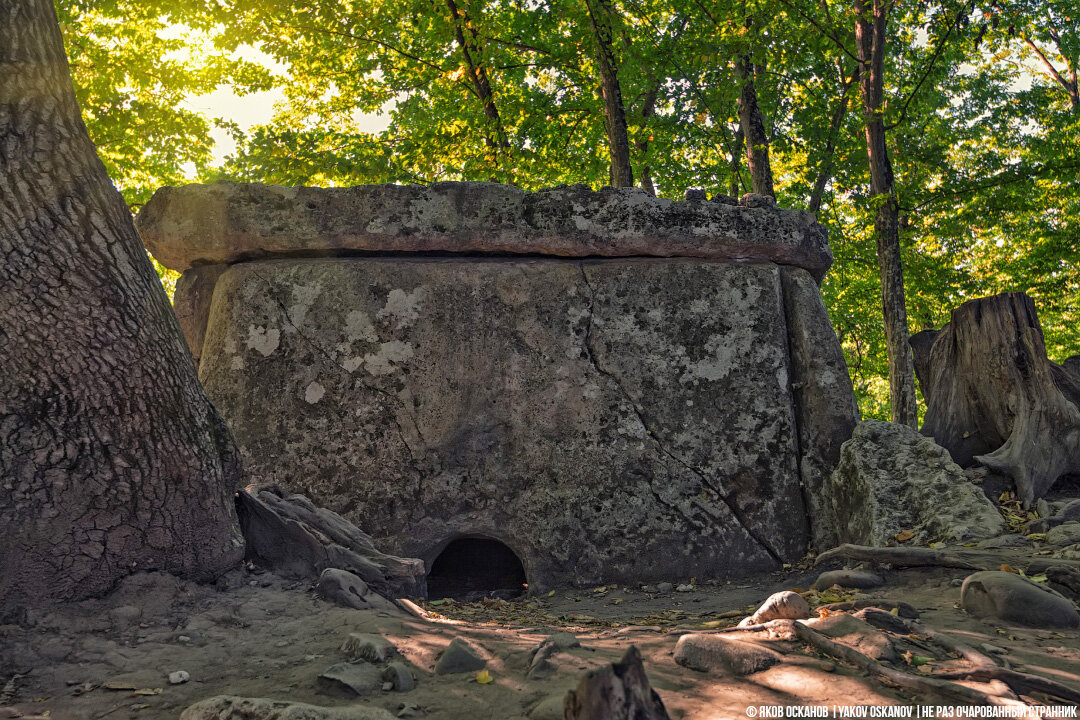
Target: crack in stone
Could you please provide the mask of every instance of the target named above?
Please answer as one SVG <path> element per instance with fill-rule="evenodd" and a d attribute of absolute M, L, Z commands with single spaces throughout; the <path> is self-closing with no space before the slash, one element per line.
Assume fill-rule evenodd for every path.
<path fill-rule="evenodd" d="M 592 334 L 595 300 L 595 291 L 588 277 L 583 263 L 578 263 L 583 281 L 589 293 L 588 320 L 584 342 L 588 358 L 596 371 L 611 381 L 629 404 L 646 435 L 663 455 L 693 474 L 700 480 L 703 486 L 712 490 L 747 534 L 779 565 L 784 562 L 776 551 L 750 527 L 732 497 L 733 493 L 726 493 L 710 481 L 705 473 L 680 458 L 663 445 L 645 420 L 643 411 L 633 399 L 617 376 L 601 366 L 593 346 Z M 659 503 L 689 519 L 685 513 L 662 500 L 650 482 L 650 490 Z"/>
<path fill-rule="evenodd" d="M 365 382 L 362 375 L 354 375 L 340 364 L 331 353 L 304 333 L 293 321 L 284 303 L 273 291 L 272 283 L 252 268 L 251 273 L 268 287 L 267 296 L 278 305 L 285 321 L 297 334 L 302 339 L 331 365 L 351 380 L 358 382 L 361 386 L 397 403 L 404 411 L 404 403 L 390 392 Z M 397 412 L 393 412 L 393 419 L 401 442 L 408 448 L 413 461 L 412 468 L 420 477 L 423 473 L 417 464 L 419 460 L 416 451 L 408 441 Z M 410 418 L 417 436 L 423 443 L 423 438 L 415 418 L 408 412 L 404 413 Z"/>

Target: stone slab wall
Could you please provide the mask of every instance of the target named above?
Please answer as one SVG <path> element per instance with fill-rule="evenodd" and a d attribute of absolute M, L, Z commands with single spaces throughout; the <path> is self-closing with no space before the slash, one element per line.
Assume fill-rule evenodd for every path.
<path fill-rule="evenodd" d="M 198 186 L 160 192 L 140 217 L 140 228 L 155 251 L 189 266 L 177 297 L 207 391 L 234 431 L 253 481 L 272 483 L 309 495 L 374 534 L 389 551 L 430 561 L 455 537 L 477 535 L 501 539 L 521 557 L 533 589 L 568 582 L 581 584 L 739 575 L 802 557 L 815 530 L 810 523 L 814 487 L 835 461 L 838 438 L 856 422 L 851 384 L 813 276 L 828 267 L 824 233 L 802 213 L 701 203 L 668 203 L 626 191 L 561 190 L 577 204 L 555 219 L 532 213 L 529 226 L 584 228 L 608 254 L 581 251 L 582 236 L 557 241 L 480 210 L 511 196 L 517 207 L 541 207 L 545 198 L 483 183 L 389 191 L 454 208 L 436 228 L 385 231 L 386 238 L 427 236 L 421 252 L 393 250 L 389 241 L 377 256 L 344 246 L 335 257 L 317 257 L 306 220 L 289 252 L 286 200 L 323 207 L 333 202 L 312 189 L 264 189 L 259 186 Z M 639 252 L 645 247 L 664 248 L 662 232 L 649 230 L 641 219 L 664 215 L 681 221 L 686 258 Z M 516 227 L 515 252 L 475 253 L 491 239 L 482 232 L 484 217 L 501 229 Z M 369 206 L 367 216 L 323 220 L 322 228 L 388 226 Z M 739 248 L 739 259 L 693 252 L 695 248 Z M 234 244 L 229 233 L 246 222 L 248 235 Z M 198 212 L 200 192 L 216 210 Z M 200 219 L 185 232 L 177 231 L 191 214 Z M 353 188 L 357 198 L 385 191 Z M 457 235 L 430 246 L 448 228 Z M 216 230 L 204 218 L 225 218 Z M 257 210 L 275 197 L 265 216 Z"/>

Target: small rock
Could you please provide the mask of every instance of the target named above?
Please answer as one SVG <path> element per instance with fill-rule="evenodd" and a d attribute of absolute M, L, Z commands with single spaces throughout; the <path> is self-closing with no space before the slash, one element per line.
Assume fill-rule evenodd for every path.
<path fill-rule="evenodd" d="M 319 596 L 330 602 L 346 607 L 361 609 L 392 610 L 396 608 L 392 603 L 369 589 L 368 585 L 358 576 L 350 572 L 336 568 L 326 568 L 317 580 L 316 591 Z"/>
<path fill-rule="evenodd" d="M 183 644 L 187 644 L 191 643 L 192 639 L 189 635 L 180 635 L 176 638 L 178 643 Z"/>
<path fill-rule="evenodd" d="M 399 708 L 397 715 L 398 718 L 411 718 L 422 717 L 424 713 L 419 705 L 415 703 L 404 703 Z"/>
<path fill-rule="evenodd" d="M 739 675 L 745 675 L 761 671 L 782 662 L 783 656 L 775 651 L 757 644 L 714 634 L 688 634 L 681 637 L 677 643 L 674 655 L 675 662 L 688 668 L 704 672 L 724 672 Z"/>
<path fill-rule="evenodd" d="M 772 595 L 758 608 L 756 612 L 738 624 L 742 627 L 763 623 L 776 619 L 804 619 L 810 617 L 810 609 L 805 599 L 797 593 L 789 591 L 782 591 Z"/>
<path fill-rule="evenodd" d="M 1066 546 L 1080 543 L 1080 522 L 1068 521 L 1049 530 L 1046 535 L 1046 542 L 1051 545 L 1060 546 Z"/>
<path fill-rule="evenodd" d="M 711 202 L 724 205 L 737 206 L 739 203 L 738 199 L 732 196 L 721 194 L 716 194 L 711 198 Z"/>
<path fill-rule="evenodd" d="M 1046 533 L 1051 529 L 1066 522 L 1062 517 L 1055 516 L 1044 518 L 1040 518 L 1030 522 L 1026 527 L 1027 532 L 1032 533 Z"/>
<path fill-rule="evenodd" d="M 876 628 L 864 621 L 843 613 L 836 613 L 825 618 L 806 621 L 806 625 L 818 632 L 840 643 L 853 648 L 874 660 L 893 661 L 897 660 L 897 654 L 889 638 L 880 632 Z"/>
<path fill-rule="evenodd" d="M 1072 602 L 1060 594 L 1016 574 L 1000 571 L 980 571 L 966 577 L 961 590 L 961 607 L 976 617 L 988 617 L 1031 627 L 1080 627 L 1080 615 Z"/>
<path fill-rule="evenodd" d="M 335 690 L 346 690 L 357 695 L 365 695 L 380 690 L 382 683 L 382 673 L 378 668 L 367 663 L 339 663 L 330 667 L 317 677 L 319 682 L 324 687 Z"/>
<path fill-rule="evenodd" d="M 1038 498 L 1035 502 L 1035 509 L 1039 517 L 1048 517 L 1053 514 L 1047 501 L 1043 498 Z"/>
<path fill-rule="evenodd" d="M 739 204 L 749 208 L 760 208 L 775 209 L 777 206 L 775 198 L 771 196 L 755 193 L 747 193 L 742 196 Z"/>
<path fill-rule="evenodd" d="M 339 649 L 348 656 L 351 661 L 363 660 L 374 663 L 385 663 L 396 650 L 395 646 L 380 635 L 361 633 L 351 633 Z"/>
<path fill-rule="evenodd" d="M 1000 647 L 987 643 L 982 643 L 981 648 L 984 653 L 991 654 L 996 654 L 1003 655 L 1008 654 L 1008 651 Z"/>
<path fill-rule="evenodd" d="M 581 647 L 580 642 L 576 636 L 568 632 L 557 632 L 549 636 L 533 650 L 528 675 L 529 679 L 541 679 L 550 676 L 555 670 L 554 665 L 549 662 L 549 658 L 556 653 L 565 651 L 569 649 Z"/>
<path fill-rule="evenodd" d="M 382 687 L 383 692 L 388 692 L 393 690 L 393 683 L 388 681 L 384 681 Z"/>
<path fill-rule="evenodd" d="M 691 584 L 680 584 L 675 588 L 676 592 L 686 593 L 687 592 L 691 592 L 695 590 L 695 587 Z"/>
<path fill-rule="evenodd" d="M 487 663 L 478 650 L 462 638 L 458 637 L 453 639 L 441 655 L 435 666 L 435 674 L 440 675 L 478 671 L 484 668 Z"/>
<path fill-rule="evenodd" d="M 696 188 L 687 188 L 684 193 L 684 201 L 704 201 L 707 199 L 707 195 L 704 189 Z"/>
<path fill-rule="evenodd" d="M 416 687 L 415 679 L 410 669 L 402 662 L 393 662 L 383 670 L 382 675 L 383 680 L 389 683 L 392 689 L 399 692 L 407 692 L 412 690 Z"/>
<path fill-rule="evenodd" d="M 274 647 L 281 648 L 287 647 L 291 644 L 290 641 L 282 639 L 276 642 Z"/>
<path fill-rule="evenodd" d="M 1080 497 L 1064 503 L 1057 511 L 1054 516 L 1064 521 L 1080 521 Z"/>
<path fill-rule="evenodd" d="M 979 541 L 976 546 L 977 548 L 990 549 L 1018 547 L 1030 547 L 1034 544 L 1031 539 L 1025 536 L 1017 534 L 1006 534 L 1000 536 Z"/>
<path fill-rule="evenodd" d="M 651 585 L 641 585 L 641 591 L 645 593 L 652 594 L 656 592 L 656 587 Z"/>
<path fill-rule="evenodd" d="M 188 672 L 181 670 L 180 670 L 169 673 L 168 680 L 170 684 L 175 685 L 184 684 L 190 680 L 190 676 Z"/>
<path fill-rule="evenodd" d="M 669 593 L 673 591 L 674 587 L 673 583 L 667 582 L 662 582 L 657 584 L 656 588 L 658 593 Z"/>
<path fill-rule="evenodd" d="M 818 577 L 813 587 L 818 590 L 823 590 L 836 585 L 847 588 L 866 589 L 878 587 L 884 584 L 884 579 L 877 574 L 867 571 L 848 569 L 843 569 L 823 572 Z"/>

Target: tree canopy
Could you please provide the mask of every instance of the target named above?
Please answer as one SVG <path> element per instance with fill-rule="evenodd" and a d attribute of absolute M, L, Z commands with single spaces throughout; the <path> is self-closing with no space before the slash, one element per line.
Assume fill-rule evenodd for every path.
<path fill-rule="evenodd" d="M 253 0 L 77 0 L 58 4 L 77 92 L 91 137 L 130 205 L 138 205 L 157 185 L 222 178 L 286 184 L 341 185 L 466 179 L 507 182 L 531 189 L 563 183 L 633 184 L 676 199 L 690 186 L 735 196 L 763 186 L 754 152 L 767 151 L 769 183 L 782 206 L 812 209 L 829 230 L 836 263 L 822 286 L 865 416 L 888 417 L 886 353 L 873 225 L 881 203 L 871 190 L 855 28 L 857 4 L 849 0 Z M 1037 305 L 1053 360 L 1080 353 L 1080 104 L 1078 94 L 1080 1 L 935 2 L 894 0 L 888 6 L 880 113 L 891 162 L 910 331 L 940 326 L 963 300 L 1007 290 L 1027 291 Z M 282 98 L 271 117 L 248 129 L 185 108 L 183 99 L 223 85 L 242 94 L 276 87 Z M 215 123 L 232 131 L 238 148 L 219 168 L 213 165 L 210 132 Z M 388 125 L 377 134 L 360 130 L 361 113 L 387 113 Z M 244 46 L 254 47 L 278 63 L 273 70 L 236 54 Z M 761 133 L 746 132 L 749 91 L 759 110 Z"/>

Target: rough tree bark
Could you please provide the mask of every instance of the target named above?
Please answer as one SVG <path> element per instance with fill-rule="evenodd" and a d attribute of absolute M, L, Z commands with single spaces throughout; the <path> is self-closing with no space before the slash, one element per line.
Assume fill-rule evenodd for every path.
<path fill-rule="evenodd" d="M 659 696 L 652 688 L 645 672 L 640 652 L 635 646 L 631 645 L 620 661 L 585 673 L 575 689 L 568 691 L 564 699 L 564 717 L 568 720 L 668 720 L 669 716 Z"/>
<path fill-rule="evenodd" d="M 609 0 L 585 0 L 594 36 L 596 55 L 600 76 L 600 86 L 604 109 L 605 128 L 611 161 L 610 172 L 610 184 L 615 187 L 633 187 L 634 182 L 630 158 L 630 147 L 626 115 L 618 73 L 618 62 L 615 55 L 612 19 L 615 11 Z"/>
<path fill-rule="evenodd" d="M 769 139 L 765 127 L 764 117 L 760 109 L 755 82 L 755 74 L 756 68 L 749 56 L 741 56 L 736 62 L 736 73 L 741 82 L 738 104 L 741 132 L 745 140 L 747 161 L 751 176 L 752 192 L 775 197 L 769 154 Z"/>
<path fill-rule="evenodd" d="M 637 143 L 638 156 L 642 159 L 640 178 L 640 187 L 653 196 L 656 196 L 655 186 L 652 179 L 650 166 L 644 161 L 648 156 L 648 150 L 650 139 L 648 133 L 643 133 L 641 138 Z M 642 121 L 641 128 L 646 128 L 648 121 L 655 113 L 655 109 L 660 87 L 659 79 L 650 76 L 650 84 L 643 98 L 641 114 Z"/>
<path fill-rule="evenodd" d="M 112 185 L 86 133 L 74 95 L 55 12 L 49 0 L 4 0 L 0 5 L 0 441 L 0 619 L 18 619 L 25 607 L 101 594 L 132 571 L 161 569 L 196 578 L 210 577 L 239 561 L 244 553 L 231 494 L 240 485 L 238 456 L 228 431 L 198 384 L 193 363 L 166 297 L 141 245 L 124 201 Z"/>
<path fill-rule="evenodd" d="M 952 312 L 950 323 L 935 335 L 919 334 L 913 341 L 928 406 L 922 433 L 934 438 L 962 467 L 978 463 L 1013 478 L 1019 494 L 1027 506 L 1040 497 L 1063 475 L 1080 472 L 1080 379 L 1047 358 L 1043 336 L 1032 299 L 1022 293 L 1008 293 L 966 302 Z M 926 340 L 934 339 L 928 353 Z"/>
<path fill-rule="evenodd" d="M 912 356 L 910 351 L 899 237 L 899 209 L 893 181 L 893 173 L 887 149 L 883 112 L 883 83 L 888 1 L 884 0 L 854 0 L 856 19 L 856 40 L 860 65 L 859 79 L 863 102 L 867 148 L 871 179 L 871 194 L 877 204 L 875 229 L 888 357 L 892 422 L 917 428 L 917 414 Z"/>

